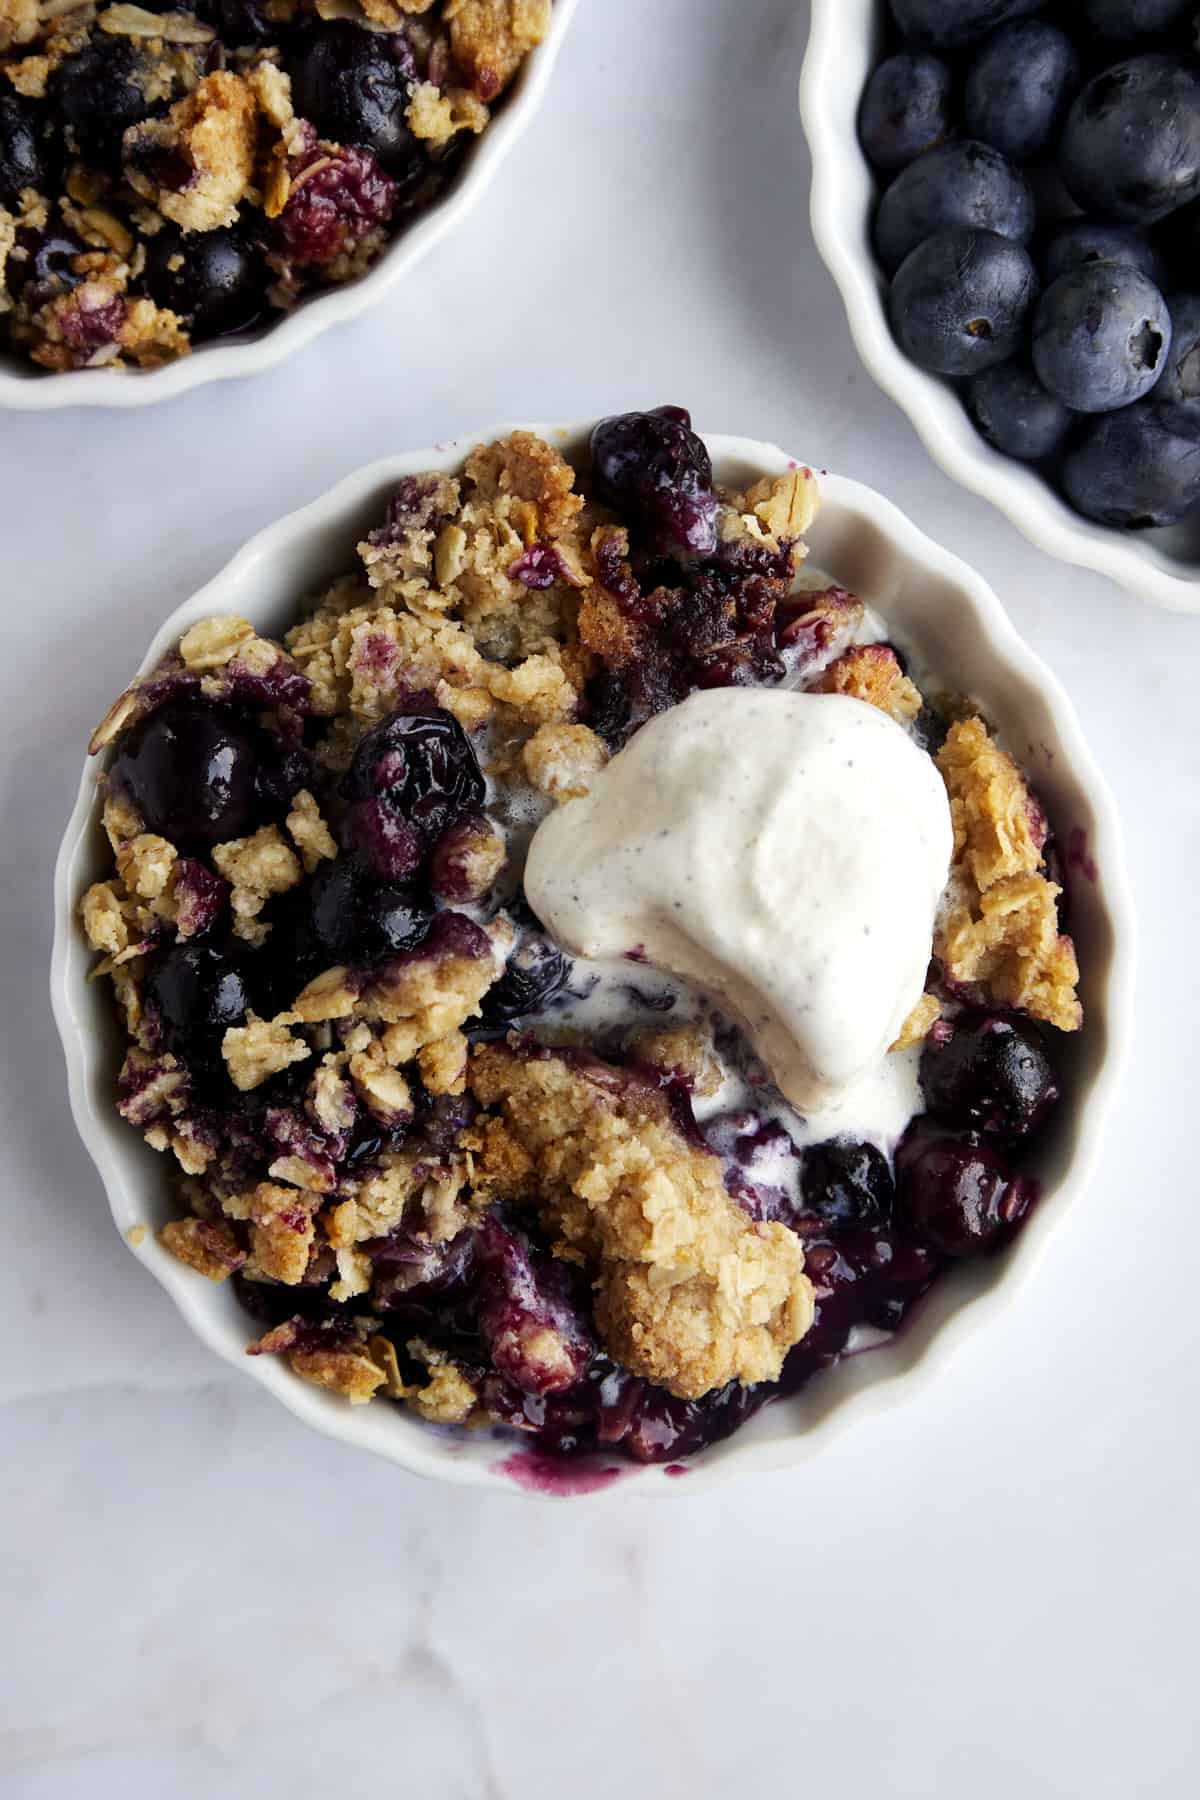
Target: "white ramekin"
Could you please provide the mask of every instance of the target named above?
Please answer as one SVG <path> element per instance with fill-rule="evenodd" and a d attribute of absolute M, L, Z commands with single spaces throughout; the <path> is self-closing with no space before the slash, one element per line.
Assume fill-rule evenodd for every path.
<path fill-rule="evenodd" d="M 611 1490 L 681 1494 L 738 1473 L 799 1465 L 873 1409 L 915 1395 L 967 1338 L 1011 1306 L 1023 1280 L 1073 1208 L 1082 1214 L 1130 1027 L 1136 937 L 1119 823 L 1109 791 L 1085 744 L 1073 706 L 1056 679 L 1019 639 L 998 599 L 972 570 L 919 532 L 892 504 L 860 484 L 823 474 L 823 508 L 810 538 L 813 562 L 882 611 L 898 641 L 978 701 L 1028 771 L 1064 844 L 1070 838 L 1094 878 L 1073 878 L 1071 928 L 1079 947 L 1087 1022 L 1078 1039 L 1068 1040 L 1068 1106 L 1039 1173 L 1043 1198 L 1006 1255 L 964 1266 L 943 1278 L 894 1344 L 844 1361 L 796 1399 L 774 1403 L 732 1438 L 690 1462 L 686 1480 L 624 1464 Z M 51 992 L 66 1058 L 72 1112 L 107 1193 L 116 1226 L 153 1276 L 167 1289 L 198 1336 L 246 1376 L 264 1385 L 301 1420 L 349 1444 L 380 1453 L 415 1473 L 501 1488 L 521 1479 L 511 1445 L 491 1435 L 435 1431 L 397 1407 L 378 1402 L 357 1408 L 300 1381 L 278 1359 L 244 1355 L 255 1330 L 227 1286 L 215 1286 L 170 1257 L 153 1235 L 167 1217 L 165 1165 L 116 1114 L 114 1100 L 121 1045 L 106 983 L 87 980 L 92 958 L 76 922 L 79 898 L 110 866 L 97 803 L 97 766 L 88 762 L 57 861 Z M 253 538 L 214 580 L 164 620 L 140 665 L 147 671 L 193 622 L 214 612 L 236 611 L 266 634 L 279 635 L 294 621 L 299 602 L 353 564 L 355 544 L 378 519 L 400 478 L 429 469 L 457 471 L 469 450 L 512 426 L 373 463 Z M 718 480 L 739 486 L 797 465 L 776 447 L 738 438 L 707 435 Z M 533 425 L 572 457 L 584 455 L 589 427 Z M 96 693 L 97 718 L 114 696 Z"/>
<path fill-rule="evenodd" d="M 580 0 L 555 0 L 552 23 L 545 41 L 528 56 L 502 108 L 479 139 L 466 151 L 465 164 L 445 194 L 394 240 L 362 278 L 314 294 L 288 313 L 249 334 L 200 345 L 189 355 L 153 371 L 122 368 L 47 373 L 8 353 L 0 355 L 0 408 L 45 412 L 67 407 L 137 407 L 177 396 L 207 383 L 254 375 L 272 368 L 328 328 L 357 317 L 396 289 L 414 266 L 476 207 L 509 151 L 533 120 Z"/>
<path fill-rule="evenodd" d="M 893 339 L 886 312 L 886 283 L 872 251 L 871 224 L 876 195 L 875 179 L 857 140 L 857 115 L 864 84 L 876 61 L 882 33 L 883 0 L 812 0 L 811 32 L 800 85 L 800 110 L 812 157 L 811 217 L 816 244 L 841 292 L 856 348 L 875 381 L 907 414 L 932 457 L 956 481 L 993 502 L 1031 541 L 1051 555 L 1106 575 L 1140 599 L 1176 611 L 1200 611 L 1200 567 L 1171 555 L 1168 535 L 1124 533 L 1084 520 L 1035 471 L 994 451 L 977 433 L 957 393 L 946 383 L 920 370 L 903 355 Z"/>

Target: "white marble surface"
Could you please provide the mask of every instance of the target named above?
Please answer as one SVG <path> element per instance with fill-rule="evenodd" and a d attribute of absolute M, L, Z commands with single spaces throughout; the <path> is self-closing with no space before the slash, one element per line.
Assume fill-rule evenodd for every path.
<path fill-rule="evenodd" d="M 325 339 L 272 376 L 126 417 L 85 414 L 0 421 L 0 529 L 4 542 L 2 995 L 0 1192 L 8 1223 L 0 1373 L 6 1467 L 0 1507 L 5 1670 L 0 1685 L 0 1786 L 9 1800 L 176 1800 L 373 1793 L 476 1800 L 819 1792 L 933 1800 L 1182 1795 L 1194 1760 L 1199 1261 L 1195 1111 L 1195 886 L 1200 877 L 1200 752 L 1195 699 L 1200 623 L 1141 611 L 1104 583 L 1053 565 L 931 466 L 905 421 L 864 378 L 806 228 L 807 164 L 793 99 L 809 9 L 795 0 L 589 0 L 545 111 L 468 230 L 433 257 L 385 314 Z M 1145 936 L 1138 1051 L 1092 1201 L 1063 1230 L 1009 1319 L 967 1348 L 931 1394 L 862 1426 L 805 1472 L 656 1504 L 620 1499 L 581 1509 L 430 1487 L 313 1437 L 203 1351 L 122 1247 L 67 1114 L 46 996 L 49 872 L 86 736 L 162 614 L 213 572 L 248 533 L 370 456 L 506 417 L 576 416 L 669 400 L 690 403 L 702 426 L 781 440 L 802 456 L 876 484 L 987 575 L 1072 691 L 1125 809 Z"/>

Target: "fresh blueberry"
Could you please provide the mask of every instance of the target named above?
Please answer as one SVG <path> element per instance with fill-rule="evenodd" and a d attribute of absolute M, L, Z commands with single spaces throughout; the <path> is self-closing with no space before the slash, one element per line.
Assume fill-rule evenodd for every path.
<path fill-rule="evenodd" d="M 1161 261 L 1154 247 L 1144 235 L 1134 227 L 1106 224 L 1089 220 L 1074 220 L 1057 230 L 1042 255 L 1041 264 L 1043 280 L 1048 285 L 1080 264 L 1104 261 L 1124 264 L 1136 268 L 1161 288 Z"/>
<path fill-rule="evenodd" d="M 665 406 L 643 413 L 634 412 L 607 418 L 595 425 L 591 441 L 593 469 L 600 497 L 650 532 L 655 539 L 698 556 L 711 555 L 717 547 L 716 502 L 712 492 L 712 465 L 705 443 L 692 431 L 690 415 L 684 408 Z"/>
<path fill-rule="evenodd" d="M 983 371 L 973 379 L 967 397 L 968 409 L 983 439 L 1005 455 L 1024 461 L 1037 461 L 1055 454 L 1064 441 L 1074 415 L 1059 400 L 1047 393 L 1026 361 L 1018 359 Z"/>
<path fill-rule="evenodd" d="M 1129 43 L 1139 38 L 1153 36 L 1169 31 L 1188 20 L 1195 10 L 1195 0 L 1078 0 L 1081 33 L 1091 33 L 1111 43 Z"/>
<path fill-rule="evenodd" d="M 50 77 L 47 91 L 52 104 L 56 105 L 67 129 L 67 142 L 84 160 L 114 172 L 120 166 L 124 131 L 161 109 L 151 103 L 139 78 L 140 62 L 128 39 L 105 37 L 86 43 L 82 49 L 64 59 Z"/>
<path fill-rule="evenodd" d="M 1015 163 L 1023 163 L 1042 153 L 1054 137 L 1080 84 L 1082 65 L 1074 47 L 1063 31 L 1043 20 L 1021 20 L 1001 27 L 978 50 L 967 74 L 964 92 L 964 116 L 969 135 L 990 144 Z"/>
<path fill-rule="evenodd" d="M 232 714 L 199 701 L 181 700 L 162 707 L 132 733 L 115 758 L 110 773 L 111 784 L 126 792 L 151 831 L 163 836 L 184 851 L 200 851 L 241 836 L 250 822 L 255 802 L 255 749 L 250 737 Z"/>
<path fill-rule="evenodd" d="M 1062 176 L 1073 198 L 1088 213 L 1106 219 L 1142 225 L 1154 223 L 1200 195 L 1200 65 L 1170 54 L 1150 54 L 1120 62 L 1092 79 L 1070 109 L 1060 140 L 1059 161 Z"/>
<path fill-rule="evenodd" d="M 189 943 L 172 947 L 153 959 L 146 980 L 146 998 L 157 1015 L 165 1046 L 184 1063 L 201 1068 L 219 1059 L 221 1038 L 226 1030 L 242 1022 L 249 1002 L 241 974 L 221 952 L 207 946 Z"/>
<path fill-rule="evenodd" d="M 504 1024 L 539 1012 L 565 987 L 571 971 L 571 963 L 541 931 L 531 930 L 522 934 L 511 954 L 500 978 L 487 992 L 480 1007 L 485 1024 Z"/>
<path fill-rule="evenodd" d="M 1007 1014 L 968 1013 L 956 1020 L 949 1035 L 939 1032 L 926 1041 L 920 1064 L 920 1083 L 928 1112 L 943 1123 L 1009 1139 L 1025 1137 L 1042 1122 L 1061 1094 L 1042 1033 L 1031 1021 Z"/>
<path fill-rule="evenodd" d="M 1170 428 L 1183 434 L 1200 437 L 1200 294 L 1186 293 L 1171 295 L 1168 301 L 1172 324 L 1171 348 L 1162 377 L 1154 392 L 1154 401 Z"/>
<path fill-rule="evenodd" d="M 921 1240 L 950 1257 L 970 1256 L 998 1243 L 1026 1213 L 1034 1196 L 1029 1184 L 1014 1175 L 993 1149 L 969 1138 L 940 1137 L 917 1131 L 901 1146 L 896 1158 L 897 1212 Z"/>
<path fill-rule="evenodd" d="M 881 262 L 888 272 L 894 272 L 913 250 L 934 235 L 955 226 L 990 231 L 1022 245 L 1028 242 L 1034 229 L 1035 211 L 1032 194 L 1019 172 L 992 146 L 971 140 L 946 144 L 924 153 L 899 174 L 881 198 L 875 222 L 875 242 Z"/>
<path fill-rule="evenodd" d="M 0 95 L 0 205 L 16 206 L 23 189 L 32 188 L 44 196 L 51 193 L 57 176 L 57 158 L 54 154 L 42 113 L 33 103 L 16 95 Z"/>
<path fill-rule="evenodd" d="M 257 319 L 266 305 L 267 265 L 238 227 L 225 227 L 186 235 L 168 226 L 149 241 L 144 284 L 155 302 L 188 320 L 193 340 L 200 341 L 243 329 Z"/>
<path fill-rule="evenodd" d="M 428 936 L 433 910 L 410 891 L 379 881 L 358 858 L 344 856 L 322 866 L 311 887 L 312 924 L 322 946 L 334 960 L 360 968 L 387 956 L 415 948 Z"/>
<path fill-rule="evenodd" d="M 387 173 L 400 178 L 421 166 L 422 148 L 409 128 L 405 116 L 411 93 L 412 58 L 404 38 L 369 32 L 352 23 L 333 23 L 299 34 L 290 66 L 295 112 L 315 125 L 321 135 L 341 145 L 369 149 Z"/>
<path fill-rule="evenodd" d="M 894 173 L 948 138 L 951 123 L 952 75 L 946 64 L 934 55 L 905 51 L 887 59 L 875 69 L 867 84 L 860 107 L 858 123 L 860 141 L 868 158 L 880 169 Z"/>
<path fill-rule="evenodd" d="M 1078 442 L 1071 447 L 1063 463 L 1062 479 L 1067 498 L 1080 513 L 1103 524 L 1125 529 L 1144 529 L 1175 524 L 1200 503 L 1200 440 L 1174 432 L 1152 399 L 1090 421 Z"/>
<path fill-rule="evenodd" d="M 895 1197 L 894 1181 L 886 1157 L 872 1144 L 845 1139 L 836 1139 L 807 1149 L 803 1159 L 802 1190 L 805 1211 L 815 1213 L 827 1222 L 843 1225 L 881 1226 L 890 1223 Z"/>
<path fill-rule="evenodd" d="M 1013 357 L 1021 345 L 1038 287 L 1032 261 L 1023 248 L 992 232 L 957 228 L 939 233 L 910 253 L 893 280 L 889 304 L 893 331 L 902 350 L 923 369 L 949 377 L 969 376 Z"/>
<path fill-rule="evenodd" d="M 378 800 L 431 844 L 458 816 L 481 809 L 486 787 L 471 745 L 459 722 L 449 712 L 431 705 L 395 712 L 362 739 L 340 791 L 351 805 Z"/>
<path fill-rule="evenodd" d="M 1039 10 L 1044 0 L 890 0 L 891 10 L 897 25 L 906 38 L 922 47 L 956 49 L 977 41 L 1005 22 L 1022 17 Z"/>
<path fill-rule="evenodd" d="M 1146 395 L 1156 384 L 1165 368 L 1171 343 L 1171 318 L 1162 294 L 1148 278 L 1128 264 L 1081 263 L 1051 284 L 1039 300 L 1033 319 L 1032 353 L 1035 370 L 1043 386 L 1072 410 L 1088 413 L 1106 412 L 1129 405 Z"/>

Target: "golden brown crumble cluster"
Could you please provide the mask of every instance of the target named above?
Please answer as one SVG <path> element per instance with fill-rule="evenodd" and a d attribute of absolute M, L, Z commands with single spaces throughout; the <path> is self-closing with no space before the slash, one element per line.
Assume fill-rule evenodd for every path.
<path fill-rule="evenodd" d="M 188 353 L 193 343 L 251 326 L 313 289 L 360 276 L 412 217 L 435 198 L 457 167 L 461 148 L 484 131 L 528 55 L 544 40 L 552 21 L 552 0 L 270 0 L 260 9 L 226 9 L 219 25 L 188 10 L 62 0 L 0 0 L 0 103 L 16 112 L 5 124 L 16 167 L 27 181 L 0 206 L 0 342 L 55 372 L 103 366 L 154 367 Z M 331 58 L 367 97 L 362 121 L 304 116 L 292 93 L 319 94 Z M 395 119 L 381 127 L 377 109 L 387 101 Z M 263 42 L 258 10 L 278 38 Z"/>
<path fill-rule="evenodd" d="M 203 619 L 115 703 L 92 741 L 120 756 L 178 699 L 254 713 L 264 738 L 308 759 L 273 813 L 198 853 L 150 826 L 118 779 L 105 784 L 103 819 L 113 866 L 81 899 L 82 926 L 112 987 L 129 1038 L 118 1103 L 123 1117 L 175 1165 L 180 1215 L 161 1235 L 173 1255 L 214 1282 L 233 1278 L 268 1326 L 253 1352 L 283 1355 L 301 1377 L 356 1402 L 383 1394 L 440 1423 L 508 1421 L 494 1371 L 452 1354 L 416 1325 L 398 1339 L 386 1318 L 413 1286 L 452 1267 L 464 1241 L 499 1233 L 487 1252 L 513 1292 L 542 1295 L 515 1318 L 498 1306 L 486 1318 L 496 1370 L 519 1355 L 552 1393 L 576 1379 L 591 1350 L 573 1336 L 554 1273 L 590 1289 L 589 1328 L 623 1369 L 680 1400 L 775 1379 L 814 1318 L 803 1241 L 783 1224 L 758 1222 L 729 1194 L 720 1158 L 687 1134 L 664 1095 L 672 1082 L 700 1099 L 718 1093 L 725 1075 L 708 1028 L 658 1021 L 626 1034 L 617 1062 L 596 1056 L 578 1028 L 470 1042 L 521 941 L 509 822 L 583 794 L 622 737 L 594 730 L 596 681 L 633 670 L 624 597 L 634 569 L 625 526 L 577 488 L 575 469 L 548 443 L 519 431 L 471 453 L 458 476 L 430 473 L 401 481 L 382 523 L 358 545 L 358 570 L 337 580 L 277 645 L 234 616 Z M 487 779 L 487 808 L 442 831 L 427 867 L 439 905 L 426 939 L 401 953 L 293 964 L 283 942 L 283 975 L 219 1032 L 214 1051 L 226 1106 L 165 1039 L 154 975 L 164 952 L 221 943 L 242 967 L 270 966 L 284 921 L 351 857 L 358 758 L 395 718 L 430 708 L 462 734 Z M 1057 889 L 1044 874 L 1045 823 L 1016 766 L 973 716 L 951 725 L 936 758 L 952 804 L 955 858 L 934 950 L 951 984 L 988 1003 L 1018 1007 L 1067 1031 L 1080 1024 L 1074 951 L 1057 929 Z M 792 596 L 776 629 L 788 655 L 814 658 L 808 688 L 858 697 L 915 730 L 929 712 L 889 646 L 855 641 L 865 617 L 861 601 L 835 588 Z M 785 591 L 801 565 L 816 487 L 805 469 L 720 500 L 720 542 Z M 915 1008 L 895 1048 L 921 1043 L 947 1001 L 932 991 Z M 545 1243 L 525 1270 L 509 1222 L 532 1219 Z M 743 624 L 732 600 L 708 624 L 727 635 Z"/>

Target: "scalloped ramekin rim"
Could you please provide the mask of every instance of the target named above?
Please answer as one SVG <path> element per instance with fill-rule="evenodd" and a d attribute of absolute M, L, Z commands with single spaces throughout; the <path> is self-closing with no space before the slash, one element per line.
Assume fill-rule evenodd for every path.
<path fill-rule="evenodd" d="M 553 20 L 545 41 L 530 53 L 503 108 L 468 152 L 469 161 L 447 192 L 385 249 L 371 268 L 360 278 L 312 295 L 291 312 L 248 336 L 202 345 L 186 356 L 155 370 L 113 369 L 50 373 L 23 369 L 10 354 L 0 358 L 0 410 L 45 412 L 74 407 L 125 409 L 155 404 L 216 382 L 248 378 L 273 369 L 327 330 L 348 323 L 383 301 L 445 236 L 458 227 L 480 202 L 505 158 L 535 118 L 580 0 L 554 0 Z"/>
<path fill-rule="evenodd" d="M 1049 555 L 1110 578 L 1135 597 L 1166 610 L 1200 612 L 1200 569 L 1170 558 L 1149 541 L 1092 523 L 1073 512 L 1036 472 L 993 450 L 975 431 L 958 397 L 947 385 L 908 362 L 894 341 L 881 296 L 881 277 L 872 256 L 853 237 L 863 209 L 847 193 L 847 173 L 869 175 L 857 138 L 855 118 L 861 85 L 846 46 L 860 44 L 877 0 L 813 0 L 809 42 L 800 79 L 799 106 L 812 158 L 810 213 L 815 243 L 840 292 L 856 349 L 876 384 L 904 411 L 932 459 L 955 481 L 994 504 L 1024 536 Z M 839 94 L 849 111 L 837 111 Z"/>
<path fill-rule="evenodd" d="M 1074 1196 L 1085 1192 L 1098 1163 L 1103 1129 L 1131 1039 L 1136 929 L 1119 819 L 1111 793 L 1085 742 L 1076 711 L 1061 684 L 1020 638 L 995 594 L 968 565 L 928 538 L 890 502 L 864 485 L 822 473 L 824 503 L 961 592 L 963 609 L 998 673 L 1045 704 L 1063 761 L 1090 809 L 1090 848 L 1103 873 L 1103 898 L 1097 901 L 1111 944 L 1100 982 L 1105 1038 L 1103 1058 L 1077 1103 L 1072 1148 L 1049 1205 L 1040 1205 L 981 1292 L 948 1294 L 949 1280 L 934 1289 L 942 1315 L 915 1356 L 904 1352 L 912 1330 L 863 1359 L 850 1358 L 821 1378 L 830 1385 L 849 1362 L 867 1362 L 872 1379 L 838 1396 L 814 1421 L 800 1420 L 783 1435 L 756 1442 L 753 1424 L 687 1462 L 688 1480 L 673 1480 L 662 1466 L 623 1466 L 611 1484 L 584 1479 L 556 1491 L 591 1497 L 692 1493 L 741 1476 L 800 1466 L 878 1408 L 932 1385 L 971 1335 L 978 1335 L 1030 1278 Z M 350 1407 L 300 1381 L 276 1358 L 246 1356 L 246 1320 L 230 1325 L 216 1301 L 221 1292 L 170 1257 L 147 1231 L 136 1245 L 128 1237 L 143 1210 L 134 1196 L 134 1160 L 145 1151 L 137 1138 L 89 1088 L 88 1072 L 102 1060 L 79 1015 L 88 977 L 74 914 L 84 882 L 78 872 L 97 818 L 96 767 L 87 760 L 56 862 L 54 881 L 55 929 L 50 976 L 52 1006 L 66 1061 L 71 1109 L 82 1140 L 100 1175 L 117 1228 L 126 1244 L 169 1294 L 198 1338 L 230 1364 L 268 1389 L 298 1420 L 341 1442 L 384 1456 L 413 1473 L 466 1485 L 511 1489 L 530 1485 L 513 1466 L 513 1446 L 478 1434 L 447 1434 L 427 1428 L 397 1430 L 400 1409 L 380 1406 Z M 585 442 L 589 425 L 502 425 L 427 449 L 380 459 L 353 472 L 312 502 L 265 527 L 242 547 L 220 573 L 162 622 L 140 666 L 146 671 L 195 619 L 213 611 L 243 609 L 255 576 L 317 530 L 345 529 L 370 495 L 419 469 L 458 467 L 471 448 L 523 427 L 568 447 Z M 705 433 L 714 460 L 775 474 L 798 464 L 773 444 Z M 776 1419 L 800 1398 L 767 1409 Z M 474 1454 L 487 1441 L 494 1455 Z"/>

